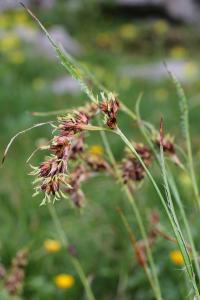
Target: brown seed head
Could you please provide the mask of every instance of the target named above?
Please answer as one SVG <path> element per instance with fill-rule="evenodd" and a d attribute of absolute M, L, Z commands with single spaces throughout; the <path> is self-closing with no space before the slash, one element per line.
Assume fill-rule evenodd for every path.
<path fill-rule="evenodd" d="M 73 116 L 69 116 L 60 118 L 59 121 L 60 136 L 65 136 L 70 137 L 79 132 L 82 131 L 84 126 L 87 125 L 89 120 L 87 115 L 83 112 L 75 112 Z"/>
<path fill-rule="evenodd" d="M 117 124 L 117 116 L 119 108 L 119 102 L 113 94 L 112 93 L 108 95 L 108 100 L 103 99 L 99 106 L 100 110 L 106 115 L 106 123 L 109 128 L 114 129 L 116 128 Z M 104 98 L 104 94 L 102 97 Z"/>

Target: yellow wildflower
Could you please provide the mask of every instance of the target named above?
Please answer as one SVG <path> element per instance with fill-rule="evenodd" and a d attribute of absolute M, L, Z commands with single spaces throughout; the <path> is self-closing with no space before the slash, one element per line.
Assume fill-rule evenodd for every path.
<path fill-rule="evenodd" d="M 50 239 L 46 239 L 48 240 L 45 240 L 44 245 L 45 250 L 50 253 L 54 253 L 58 252 L 61 248 L 61 245 L 59 241 Z"/>
<path fill-rule="evenodd" d="M 167 33 L 169 29 L 169 27 L 168 23 L 164 20 L 160 20 L 156 21 L 153 25 L 153 30 L 154 30 L 156 34 L 161 35 L 163 35 Z"/>
<path fill-rule="evenodd" d="M 75 280 L 74 277 L 68 274 L 60 274 L 56 276 L 55 275 L 54 281 L 57 287 L 61 289 L 66 289 L 71 288 L 74 284 Z"/>
<path fill-rule="evenodd" d="M 174 250 L 170 252 L 170 258 L 172 262 L 176 265 L 182 265 L 184 264 L 184 260 L 182 255 L 180 251 L 178 250 Z"/>
<path fill-rule="evenodd" d="M 185 58 L 186 54 L 187 54 L 187 50 L 185 48 L 177 46 L 177 47 L 172 48 L 170 52 L 170 56 L 175 59 L 180 59 Z"/>
<path fill-rule="evenodd" d="M 10 62 L 14 64 L 22 64 L 25 60 L 25 56 L 23 52 L 19 50 L 9 53 L 8 57 Z"/>
<path fill-rule="evenodd" d="M 99 156 L 103 155 L 103 153 L 104 151 L 102 146 L 97 144 L 92 146 L 91 146 L 89 150 L 89 153 L 95 155 L 99 155 Z"/>
<path fill-rule="evenodd" d="M 16 49 L 19 45 L 20 44 L 20 40 L 18 36 L 14 34 L 10 34 L 8 35 L 7 35 L 0 39 L 0 52 L 2 52 L 6 53 L 8 51 Z"/>
<path fill-rule="evenodd" d="M 155 96 L 156 100 L 160 101 L 161 102 L 165 101 L 168 97 L 168 91 L 165 89 L 157 89 L 155 92 Z"/>
<path fill-rule="evenodd" d="M 119 31 L 121 37 L 126 40 L 132 40 L 136 38 L 138 34 L 137 28 L 132 24 L 125 24 L 121 26 L 120 31 L 120 33 Z"/>

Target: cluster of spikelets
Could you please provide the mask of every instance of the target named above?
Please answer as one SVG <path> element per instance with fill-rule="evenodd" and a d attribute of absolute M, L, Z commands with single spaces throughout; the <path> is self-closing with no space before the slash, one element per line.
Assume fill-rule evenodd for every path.
<path fill-rule="evenodd" d="M 100 172 L 104 172 L 111 176 L 116 176 L 114 168 L 104 155 L 94 150 L 88 152 L 86 141 L 86 133 L 90 130 L 96 128 L 92 123 L 99 115 L 103 114 L 106 126 L 111 130 L 116 130 L 117 126 L 117 117 L 120 107 L 120 102 L 113 93 L 109 93 L 106 98 L 102 93 L 102 100 L 99 104 L 93 103 L 81 107 L 69 114 L 57 118 L 56 124 L 54 124 L 53 137 L 46 149 L 51 153 L 38 167 L 33 167 L 32 175 L 37 176 L 34 182 L 35 186 L 35 196 L 40 192 L 44 193 L 42 205 L 53 200 L 53 202 L 63 197 L 69 197 L 77 207 L 82 207 L 84 200 L 84 195 L 81 188 L 83 182 Z M 145 172 L 144 168 L 136 157 L 125 147 L 124 156 L 118 164 L 118 168 L 124 183 L 131 187 L 138 182 L 142 181 L 145 176 Z M 151 165 L 153 156 L 149 148 L 140 143 L 133 143 L 134 147 L 148 168 Z M 177 158 L 174 146 L 173 141 L 168 135 L 163 141 L 163 146 L 164 152 L 170 155 L 177 162 Z M 152 140 L 156 145 L 160 146 L 159 136 L 152 136 Z"/>

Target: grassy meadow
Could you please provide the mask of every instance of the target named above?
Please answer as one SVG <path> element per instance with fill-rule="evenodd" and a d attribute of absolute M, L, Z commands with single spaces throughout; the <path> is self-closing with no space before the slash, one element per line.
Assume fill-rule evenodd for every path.
<path fill-rule="evenodd" d="M 200 84 L 198 74 L 200 59 L 199 55 L 200 43 L 198 30 L 192 26 L 173 25 L 164 20 L 132 20 L 121 17 L 117 18 L 88 10 L 79 11 L 75 16 L 69 15 L 58 5 L 50 12 L 33 10 L 47 28 L 60 23 L 82 47 L 83 51 L 77 58 L 81 65 L 89 69 L 93 76 L 109 90 L 117 93 L 121 102 L 134 111 L 138 95 L 143 92 L 140 111 L 143 119 L 151 123 L 159 130 L 161 116 L 164 120 L 165 131 L 174 137 L 175 144 L 179 147 L 177 151 L 181 161 L 185 161 L 181 150 L 186 151 L 186 143 L 181 133 L 179 101 L 174 84 L 168 76 L 159 80 L 133 77 L 120 71 L 125 66 L 139 66 L 166 60 L 168 58 L 185 62 L 185 79 L 183 86 L 188 98 L 190 119 L 190 127 L 194 164 L 199 186 L 200 143 L 199 138 L 199 98 Z M 52 130 L 51 126 L 44 126 L 32 130 L 18 137 L 10 149 L 5 162 L 1 169 L 0 194 L 0 263 L 9 273 L 12 259 L 20 249 L 27 249 L 28 257 L 23 286 L 18 294 L 10 295 L 5 291 L 4 278 L 0 279 L 0 300 L 20 300 L 24 299 L 35 300 L 75 300 L 88 299 L 81 281 L 71 260 L 71 255 L 62 242 L 47 205 L 41 206 L 42 194 L 33 197 L 33 177 L 28 175 L 32 169 L 26 162 L 33 150 L 50 139 Z M 103 300 L 131 300 L 156 299 L 143 268 L 138 263 L 130 239 L 119 212 L 119 207 L 124 214 L 137 241 L 142 239 L 135 217 L 123 189 L 117 181 L 102 172 L 91 178 L 82 186 L 86 199 L 83 209 L 76 208 L 69 199 L 62 199 L 53 204 L 69 244 L 75 246 L 78 259 L 81 263 L 96 299 Z M 76 108 L 88 102 L 87 96 L 82 91 L 55 93 L 52 89 L 52 82 L 58 78 L 68 74 L 57 59 L 50 59 L 44 55 L 37 54 L 32 46 L 20 40 L 13 32 L 13 28 L 19 24 L 38 30 L 38 26 L 22 8 L 0 14 L 0 27 L 7 32 L 0 40 L 0 76 L 1 80 L 0 97 L 1 132 L 0 137 L 0 152 L 2 156 L 6 146 L 13 135 L 37 123 L 55 120 L 57 116 L 36 116 L 31 113 Z M 167 300 L 195 299 L 190 286 L 177 242 L 167 239 L 165 235 L 174 236 L 165 212 L 149 179 L 146 177 L 133 193 L 147 232 L 151 229 L 150 219 L 153 212 L 157 211 L 159 215 L 159 228 L 162 234 L 158 236 L 151 249 L 156 267 L 163 297 Z M 193 191 L 193 186 L 188 169 L 184 170 L 169 161 L 169 165 L 175 179 L 187 217 L 197 251 L 200 251 L 199 236 L 199 214 Z M 147 144 L 136 123 L 120 110 L 118 118 L 119 126 L 131 141 Z M 87 134 L 88 150 L 96 148 L 107 157 L 106 151 L 99 132 L 92 131 Z M 121 160 L 124 154 L 124 145 L 119 136 L 107 133 L 112 150 L 117 161 Z M 161 171 L 154 162 L 150 170 L 164 195 L 164 190 Z M 40 151 L 32 157 L 31 164 L 37 166 L 43 161 L 46 151 Z M 63 286 L 56 276 L 60 274 L 68 274 L 69 286 Z M 176 203 L 175 209 L 181 226 L 183 221 Z M 183 225 L 183 233 L 187 236 Z"/>

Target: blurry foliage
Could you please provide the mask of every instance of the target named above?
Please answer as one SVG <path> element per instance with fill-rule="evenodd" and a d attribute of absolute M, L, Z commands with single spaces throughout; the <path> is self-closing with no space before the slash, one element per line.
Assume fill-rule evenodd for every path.
<path fill-rule="evenodd" d="M 102 16 L 94 1 L 71 1 L 66 9 L 66 1 L 62 0 L 49 12 L 37 11 L 39 16 L 47 26 L 61 24 L 83 44 L 85 51 L 80 59 L 94 74 L 100 81 L 111 89 L 119 92 L 121 99 L 133 110 L 139 92 L 144 91 L 142 109 L 143 117 L 155 123 L 158 128 L 159 117 L 163 114 L 167 127 L 177 138 L 180 146 L 182 142 L 177 125 L 179 117 L 177 99 L 170 82 L 151 82 L 144 80 L 133 80 L 129 78 L 120 78 L 116 72 L 120 65 L 135 64 L 163 59 L 167 55 L 177 58 L 192 58 L 199 62 L 200 39 L 198 28 L 174 26 L 164 21 L 150 21 L 146 23 L 142 21 L 125 20 L 119 16 L 117 21 L 110 16 Z M 69 261 L 67 250 L 62 248 L 58 253 L 46 254 L 43 244 L 46 239 L 56 239 L 57 237 L 46 207 L 39 208 L 39 199 L 31 199 L 32 190 L 25 161 L 36 145 L 34 141 L 50 135 L 50 129 L 42 128 L 20 138 L 11 150 L 5 165 L 1 170 L 0 197 L 1 204 L 0 217 L 1 222 L 0 235 L 0 259 L 7 267 L 16 250 L 25 246 L 30 247 L 30 259 L 27 269 L 23 298 L 32 300 L 71 299 L 81 299 L 83 292 L 82 286 Z M 115 292 L 121 283 L 125 288 L 119 298 L 124 300 L 139 299 L 154 299 L 142 269 L 137 264 L 123 226 L 115 210 L 118 205 L 124 209 L 138 238 L 137 228 L 119 188 L 115 187 L 112 180 L 102 177 L 91 181 L 84 186 L 87 202 L 83 214 L 73 210 L 64 200 L 56 205 L 60 217 L 69 238 L 76 245 L 86 273 L 94 277 L 94 293 L 101 299 L 117 299 Z M 2 154 L 8 140 L 16 131 L 28 127 L 40 119 L 31 116 L 30 111 L 45 111 L 73 107 L 84 103 L 85 95 L 54 95 L 48 87 L 53 79 L 65 74 L 63 69 L 53 61 L 39 57 L 34 57 L 32 49 L 24 45 L 14 37 L 8 34 L 0 40 L 0 57 L 1 61 L 0 70 L 1 83 L 0 96 L 1 111 L 0 109 L 1 123 L 0 148 Z M 161 239 L 153 250 L 159 270 L 159 277 L 167 299 L 184 299 L 185 290 L 180 290 L 179 282 L 184 280 L 184 273 L 179 273 L 170 260 L 169 254 L 176 246 Z M 147 220 L 151 208 L 159 205 L 151 187 L 145 182 L 142 194 L 138 193 L 137 197 L 143 216 Z M 65 272 L 72 274 L 77 281 L 71 290 L 61 291 L 56 288 L 53 281 L 54 275 Z M 182 190 L 182 195 L 188 210 L 193 195 L 185 188 L 191 183 L 181 172 L 174 170 Z M 17 22 L 30 22 L 22 15 L 9 10 L 0 19 L 1 28 L 11 28 L 14 15 Z M 191 124 L 195 149 L 199 151 L 200 146 L 198 136 L 199 113 L 195 108 L 192 112 Z M 136 141 L 141 139 L 134 126 L 122 113 L 119 120 L 130 136 L 135 135 Z M 110 141 L 117 159 L 122 156 L 122 146 L 116 137 L 111 137 Z M 193 97 L 199 93 L 199 81 L 185 85 L 186 92 Z M 100 138 L 92 133 L 89 140 L 90 145 L 99 144 Z M 1 300 L 22 300 L 18 298 L 10 298 L 1 290 L 0 295 Z M 194 237 L 198 239 L 198 223 L 193 222 Z M 188 72 L 194 72 L 195 62 L 188 68 Z M 39 163 L 41 156 L 32 159 L 35 164 Z M 199 168 L 199 156 L 195 162 Z M 169 227 L 163 223 L 167 231 Z"/>

